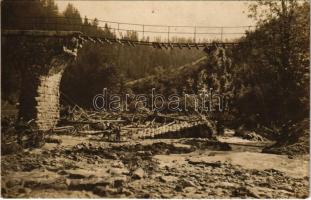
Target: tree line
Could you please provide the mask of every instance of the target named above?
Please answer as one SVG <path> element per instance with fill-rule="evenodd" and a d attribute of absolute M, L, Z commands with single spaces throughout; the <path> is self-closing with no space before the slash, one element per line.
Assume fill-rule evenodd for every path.
<path fill-rule="evenodd" d="M 216 88 L 220 85 L 224 86 L 222 93 L 230 98 L 229 111 L 217 116 L 218 120 L 230 122 L 235 127 L 242 125 L 250 129 L 256 128 L 261 125 L 286 132 L 286 127 L 291 126 L 309 117 L 309 85 L 310 77 L 309 73 L 310 63 L 309 55 L 310 41 L 310 25 L 309 16 L 310 10 L 308 2 L 291 0 L 289 1 L 283 0 L 281 1 L 260 1 L 252 3 L 249 8 L 249 17 L 256 18 L 258 25 L 256 30 L 247 32 L 246 36 L 241 38 L 238 45 L 225 49 L 226 57 L 231 60 L 231 65 L 224 63 L 219 66 L 212 60 L 208 59 L 205 63 L 178 75 L 161 73 L 152 79 L 133 85 L 132 89 L 138 93 L 154 87 L 168 95 L 173 92 L 181 94 L 185 90 L 188 94 L 199 93 L 202 85 L 209 86 L 206 88 Z M 221 71 L 221 76 L 217 76 L 217 68 L 229 70 Z M 206 73 L 205 80 L 200 79 L 202 73 Z"/>
<path fill-rule="evenodd" d="M 111 88 L 115 91 L 120 91 L 124 82 L 153 74 L 159 69 L 164 69 L 176 67 L 200 58 L 205 54 L 196 50 L 181 49 L 168 50 L 161 50 L 143 46 L 132 47 L 115 44 L 105 46 L 91 43 L 86 43 L 79 52 L 77 61 L 67 68 L 62 81 L 61 90 L 73 99 L 78 104 L 87 107 L 91 106 L 93 96 L 103 89 L 104 87 Z M 53 0 L 27 0 L 23 1 L 13 0 L 4 0 L 2 3 L 2 29 L 29 29 L 52 30 L 57 28 L 57 30 L 77 30 L 90 35 L 98 35 L 109 38 L 115 38 L 116 36 L 107 25 L 103 28 L 99 27 L 97 18 L 91 21 L 85 17 L 83 18 L 78 10 L 72 4 L 68 4 L 64 12 L 59 12 L 57 6 Z M 14 58 L 10 51 L 14 51 L 15 58 L 20 54 L 18 44 L 5 44 L 1 49 L 8 49 L 3 53 L 2 70 L 2 89 L 2 99 L 14 102 L 18 102 L 20 79 L 21 81 L 20 67 L 24 63 L 14 63 Z M 125 39 L 138 40 L 137 32 L 129 31 L 121 37 Z M 174 41 L 184 41 L 187 39 L 181 38 L 173 38 Z"/>
<path fill-rule="evenodd" d="M 231 67 L 227 74 L 231 79 L 226 91 L 231 97 L 230 116 L 237 124 L 245 124 L 251 128 L 260 124 L 272 127 L 281 127 L 285 124 L 292 124 L 309 116 L 309 61 L 310 27 L 309 16 L 310 10 L 308 2 L 293 0 L 282 0 L 280 1 L 260 1 L 252 3 L 249 9 L 249 16 L 255 18 L 258 23 L 258 28 L 239 40 L 241 43 L 235 47 L 226 49 L 226 54 L 232 61 Z M 156 75 L 156 80 L 139 86 L 139 90 L 146 90 L 151 84 L 161 91 L 183 91 L 190 79 L 198 83 L 198 75 L 194 70 L 178 76 L 173 73 L 175 68 L 200 58 L 206 54 L 200 51 L 187 49 L 161 50 L 143 46 L 132 47 L 115 44 L 108 46 L 86 43 L 80 51 L 76 62 L 69 66 L 62 79 L 61 90 L 81 106 L 90 108 L 93 96 L 100 93 L 104 87 L 109 88 L 111 92 L 119 93 L 123 91 L 126 82 L 132 80 L 151 75 Z M 63 14 L 59 12 L 53 0 L 28 0 L 24 1 L 4 0 L 2 4 L 2 29 L 23 26 L 23 18 L 40 16 L 41 21 L 47 18 L 60 16 L 67 17 L 68 26 L 63 27 L 70 30 L 85 28 L 85 33 L 97 34 L 112 38 L 117 36 L 107 27 L 99 29 L 97 20 L 92 21 L 82 18 L 79 12 L 73 5 L 69 4 Z M 23 65 L 22 61 L 14 59 L 19 55 L 18 46 L 7 44 L 2 47 L 2 69 L 2 99 L 17 102 L 21 75 L 18 69 Z M 137 33 L 129 32 L 122 37 L 130 39 L 137 40 Z M 214 64 L 206 62 L 205 66 L 211 66 Z M 70 26 L 71 22 L 76 26 Z M 76 27 L 79 23 L 82 27 Z"/>

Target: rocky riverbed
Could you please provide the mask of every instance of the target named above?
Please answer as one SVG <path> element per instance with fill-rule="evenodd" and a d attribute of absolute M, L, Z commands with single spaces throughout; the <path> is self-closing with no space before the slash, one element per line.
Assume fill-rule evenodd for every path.
<path fill-rule="evenodd" d="M 2 197 L 32 197 L 36 198 L 57 197 L 94 198 L 103 197 L 134 198 L 228 198 L 232 197 L 249 198 L 306 198 L 309 194 L 309 174 L 308 170 L 309 164 L 308 156 L 291 158 L 285 155 L 267 154 L 260 152 L 266 146 L 267 142 L 252 141 L 230 136 L 216 139 L 185 138 L 177 139 L 149 139 L 117 143 L 107 142 L 93 135 L 78 136 L 54 135 L 54 141 L 62 141 L 62 143 L 46 143 L 42 148 L 22 151 L 21 153 L 2 156 Z"/>

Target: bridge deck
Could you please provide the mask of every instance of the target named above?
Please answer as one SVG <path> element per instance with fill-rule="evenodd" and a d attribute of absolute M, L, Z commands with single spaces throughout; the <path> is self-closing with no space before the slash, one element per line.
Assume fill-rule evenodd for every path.
<path fill-rule="evenodd" d="M 102 36 L 90 36 L 78 31 L 66 31 L 44 30 L 2 30 L 1 33 L 2 37 L 19 36 L 42 37 L 77 37 L 85 41 L 89 41 L 95 43 L 104 44 L 108 44 L 117 43 L 121 45 L 126 45 L 134 47 L 137 45 L 152 46 L 155 48 L 163 49 L 175 48 L 179 48 L 181 49 L 185 47 L 189 49 L 194 48 L 198 48 L 196 49 L 207 47 L 213 45 L 226 46 L 230 46 L 239 44 L 241 42 L 219 42 L 215 41 L 211 42 L 203 42 L 205 43 L 199 42 L 200 43 L 193 42 L 187 43 L 165 42 L 153 42 L 141 40 L 139 41 L 130 40 L 126 39 L 110 38 Z"/>

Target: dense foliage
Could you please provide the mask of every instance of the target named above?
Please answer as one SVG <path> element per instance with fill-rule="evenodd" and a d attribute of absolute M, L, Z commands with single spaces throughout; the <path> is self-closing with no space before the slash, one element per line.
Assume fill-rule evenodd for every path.
<path fill-rule="evenodd" d="M 240 39 L 241 44 L 233 48 L 226 48 L 226 55 L 231 59 L 230 70 L 226 71 L 226 77 L 221 76 L 209 77 L 206 82 L 213 78 L 217 79 L 209 88 L 221 82 L 221 77 L 225 79 L 226 85 L 225 93 L 230 96 L 230 113 L 236 124 L 245 124 L 250 128 L 260 125 L 265 125 L 271 127 L 281 127 L 285 124 L 291 124 L 308 117 L 309 111 L 309 48 L 310 40 L 309 3 L 292 0 L 284 1 L 260 1 L 253 3 L 250 7 L 250 17 L 254 17 L 259 21 L 256 31 L 248 32 L 246 37 Z M 90 107 L 94 95 L 100 93 L 105 86 L 114 92 L 124 92 L 125 83 L 132 80 L 152 75 L 155 77 L 149 81 L 132 88 L 135 92 L 148 91 L 153 86 L 160 92 L 166 93 L 199 92 L 200 73 L 205 69 L 212 69 L 216 64 L 209 59 L 201 66 L 192 70 L 188 70 L 183 73 L 177 73 L 176 68 L 199 58 L 206 54 L 196 50 L 180 49 L 168 50 L 160 50 L 142 46 L 135 47 L 121 46 L 117 44 L 104 46 L 96 44 L 87 43 L 80 51 L 76 62 L 71 65 L 65 72 L 60 89 L 77 103 L 86 107 Z M 56 18 L 54 24 L 50 27 L 42 26 L 38 23 L 36 28 L 51 29 L 58 23 L 62 24 L 62 28 L 68 30 L 82 30 L 87 33 L 104 35 L 108 37 L 116 37 L 113 33 L 109 31 L 108 27 L 102 29 L 98 27 L 96 19 L 90 22 L 86 19 L 82 19 L 78 10 L 69 4 L 64 13 L 59 13 L 56 6 L 52 0 L 34 0 L 24 1 L 4 0 L 2 4 L 2 28 L 15 28 L 25 25 L 21 19 L 29 17 L 38 17 L 44 21 L 46 17 L 64 16 L 68 18 L 66 26 Z M 2 71 L 2 99 L 7 100 L 17 101 L 19 84 L 21 79 L 20 68 L 25 66 L 22 60 L 16 59 L 20 55 L 18 44 L 2 44 Z M 129 32 L 123 37 L 137 40 L 137 33 Z"/>
<path fill-rule="evenodd" d="M 196 67 L 190 66 L 188 71 L 176 74 L 165 71 L 155 77 L 150 81 L 149 79 L 141 84 L 134 84 L 133 89 L 139 92 L 155 87 L 166 94 L 168 90 L 180 93 L 184 90 L 189 93 L 200 93 L 200 74 L 207 72 L 206 80 L 204 82 L 203 86 L 216 89 L 221 85 L 225 88 L 220 90 L 223 95 L 227 95 L 230 99 L 229 106 L 230 111 L 219 117 L 226 119 L 231 119 L 232 125 L 237 126 L 242 125 L 249 129 L 257 128 L 262 125 L 269 127 L 276 131 L 286 132 L 288 126 L 290 126 L 308 117 L 309 113 L 309 46 L 310 42 L 309 5 L 307 2 L 288 1 L 260 1 L 250 5 L 250 17 L 256 17 L 258 21 L 258 28 L 254 31 L 248 32 L 246 36 L 240 39 L 240 44 L 232 48 L 226 48 L 226 58 L 232 60 L 230 64 L 217 65 L 217 59 L 207 59 L 204 64 L 200 63 Z M 222 76 L 217 76 L 217 68 L 222 68 L 221 72 Z M 213 54 L 208 54 L 208 58 L 212 58 Z"/>
<path fill-rule="evenodd" d="M 258 28 L 241 40 L 246 45 L 241 45 L 232 50 L 233 69 L 234 103 L 233 107 L 236 111 L 236 115 L 242 121 L 251 126 L 257 123 L 272 126 L 281 126 L 284 124 L 293 123 L 301 120 L 309 116 L 309 46 L 310 44 L 309 3 L 305 2 L 289 1 L 260 1 L 251 6 L 250 11 L 253 17 L 265 17 L 258 19 Z M 264 14 L 260 15 L 258 12 L 259 7 Z"/>
<path fill-rule="evenodd" d="M 201 51 L 184 49 L 165 50 L 155 49 L 149 47 L 143 46 L 130 47 L 117 44 L 107 45 L 101 45 L 90 43 L 86 43 L 80 51 L 76 62 L 71 65 L 65 72 L 61 85 L 62 92 L 66 94 L 78 104 L 87 107 L 92 107 L 92 98 L 101 91 L 105 87 L 109 88 L 113 91 L 120 91 L 124 82 L 146 76 L 155 73 L 158 68 L 164 69 L 176 67 L 192 61 L 204 55 Z M 53 0 L 28 0 L 24 1 L 12 0 L 4 0 L 2 4 L 2 29 L 16 29 L 20 28 L 24 29 L 63 30 L 75 30 L 82 31 L 87 34 L 104 36 L 110 38 L 116 37 L 114 33 L 110 31 L 109 27 L 99 28 L 97 18 L 90 22 L 86 17 L 83 20 L 78 10 L 69 3 L 64 13 L 59 13 L 56 5 Z M 7 50 L 2 52 L 2 78 L 2 95 L 2 99 L 12 101 L 13 103 L 18 101 L 21 73 L 21 68 L 25 67 L 25 60 L 15 59 L 24 53 L 20 49 L 20 44 L 4 43 L 1 48 Z M 138 40 L 136 32 L 129 32 L 122 37 L 126 39 Z M 180 38 L 175 38 L 172 42 L 186 39 Z M 36 55 L 31 56 L 36 58 Z"/>

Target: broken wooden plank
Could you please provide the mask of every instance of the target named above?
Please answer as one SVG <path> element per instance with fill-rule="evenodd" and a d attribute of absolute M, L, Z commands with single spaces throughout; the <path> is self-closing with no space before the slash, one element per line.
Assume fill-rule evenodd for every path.
<path fill-rule="evenodd" d="M 111 122 L 109 123 L 116 122 L 125 122 L 125 120 L 122 120 L 119 119 L 115 120 L 102 120 L 86 121 L 74 121 L 70 120 L 66 122 L 68 123 L 73 124 L 91 124 L 104 123 Z"/>

